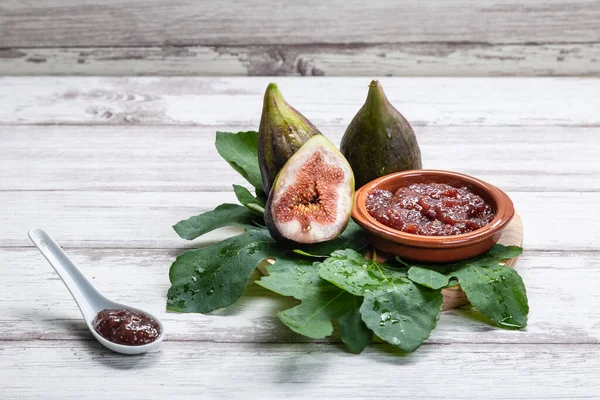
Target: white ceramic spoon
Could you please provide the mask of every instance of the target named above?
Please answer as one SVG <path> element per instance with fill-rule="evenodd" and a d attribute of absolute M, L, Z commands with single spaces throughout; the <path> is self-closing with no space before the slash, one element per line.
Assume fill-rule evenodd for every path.
<path fill-rule="evenodd" d="M 79 307 L 89 329 L 95 338 L 103 345 L 109 349 L 122 354 L 137 354 L 146 352 L 155 348 L 160 344 L 164 337 L 164 327 L 158 318 L 145 311 L 114 302 L 102 295 L 82 273 L 50 235 L 41 228 L 33 228 L 28 234 L 31 240 L 44 256 L 60 277 L 69 290 Z M 104 338 L 97 333 L 93 326 L 93 321 L 99 312 L 106 309 L 125 309 L 133 312 L 146 314 L 157 322 L 160 327 L 160 335 L 154 342 L 139 346 L 117 344 Z"/>

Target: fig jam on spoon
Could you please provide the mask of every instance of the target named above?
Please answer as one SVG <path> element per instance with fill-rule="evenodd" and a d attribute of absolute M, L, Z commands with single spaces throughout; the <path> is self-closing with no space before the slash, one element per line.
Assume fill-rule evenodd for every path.
<path fill-rule="evenodd" d="M 36 228 L 29 231 L 29 237 L 55 270 L 69 290 L 80 309 L 87 325 L 93 336 L 103 345 L 109 349 L 122 354 L 137 354 L 146 352 L 157 347 L 164 337 L 164 328 L 159 320 L 147 312 L 112 301 L 101 294 L 82 273 L 50 235 L 42 229 Z"/>
<path fill-rule="evenodd" d="M 125 309 L 106 309 L 99 312 L 93 322 L 93 325 L 96 332 L 106 339 L 117 344 L 137 346 L 154 342 L 160 335 L 160 326 L 154 319 L 145 314 L 133 312 Z"/>

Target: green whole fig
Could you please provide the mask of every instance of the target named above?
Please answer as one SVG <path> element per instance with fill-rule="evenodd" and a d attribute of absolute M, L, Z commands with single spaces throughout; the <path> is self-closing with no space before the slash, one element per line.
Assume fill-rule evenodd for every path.
<path fill-rule="evenodd" d="M 422 168 L 421 154 L 416 137 L 412 128 L 408 122 L 403 116 L 388 100 L 379 82 L 375 80 L 370 83 L 367 99 L 365 103 L 355 116 L 346 130 L 341 142 L 341 151 L 350 164 L 354 172 L 357 188 L 379 177 L 395 172 Z"/>
<path fill-rule="evenodd" d="M 264 192 L 268 195 L 277 175 L 291 156 L 309 139 L 313 136 L 321 133 L 309 120 L 286 102 L 275 83 L 270 83 L 265 91 L 263 107 L 258 136 L 258 156 L 262 179 Z"/>

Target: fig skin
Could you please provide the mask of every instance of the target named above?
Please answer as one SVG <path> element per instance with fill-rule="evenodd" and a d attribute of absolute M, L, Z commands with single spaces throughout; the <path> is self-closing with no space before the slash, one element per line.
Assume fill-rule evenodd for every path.
<path fill-rule="evenodd" d="M 348 162 L 334 145 L 321 134 L 308 140 L 287 162 L 276 177 L 265 207 L 265 223 L 272 237 L 279 242 L 288 244 L 297 243 L 307 244 L 324 242 L 338 237 L 346 228 L 350 220 L 354 198 L 354 175 Z M 275 202 L 280 202 L 284 195 L 288 195 L 287 190 L 297 184 L 298 170 L 306 164 L 317 151 L 325 154 L 326 164 L 323 168 L 334 166 L 341 169 L 343 178 L 340 184 L 329 190 L 336 190 L 338 195 L 335 208 L 335 221 L 325 225 L 311 219 L 310 225 L 311 229 L 307 231 L 297 228 L 301 227 L 301 222 L 295 219 L 283 223 L 275 214 Z M 315 176 L 314 187 L 318 187 L 322 190 L 324 186 L 317 186 L 317 182 L 322 183 L 319 179 L 324 179 L 322 174 L 309 174 L 310 178 Z M 305 190 L 311 190 L 307 186 Z"/>
<path fill-rule="evenodd" d="M 388 100 L 381 85 L 376 79 L 370 83 L 367 100 L 355 116 L 346 130 L 341 142 L 341 151 L 351 165 L 355 175 L 357 189 L 358 188 L 379 177 L 396 172 L 422 168 L 421 152 L 414 132 L 410 124 L 404 117 Z"/>
<path fill-rule="evenodd" d="M 310 138 L 321 133 L 309 120 L 286 102 L 275 83 L 270 83 L 265 92 L 262 112 L 258 136 L 258 156 L 264 191 L 268 195 L 277 175 L 291 156 Z"/>

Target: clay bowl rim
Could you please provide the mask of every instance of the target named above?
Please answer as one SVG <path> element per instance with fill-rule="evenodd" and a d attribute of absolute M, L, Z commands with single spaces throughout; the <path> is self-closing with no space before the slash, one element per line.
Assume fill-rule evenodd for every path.
<path fill-rule="evenodd" d="M 449 248 L 460 247 L 482 241 L 502 231 L 512 219 L 515 213 L 513 203 L 506 193 L 494 186 L 477 178 L 464 174 L 451 171 L 426 169 L 428 170 L 412 170 L 393 173 L 373 180 L 357 190 L 352 212 L 353 219 L 361 226 L 372 234 L 390 241 L 415 247 L 432 248 Z M 445 183 L 451 180 L 465 182 L 469 186 L 476 187 L 487 194 L 495 203 L 497 213 L 494 219 L 487 225 L 474 231 L 463 234 L 448 236 L 427 236 L 408 233 L 391 228 L 375 220 L 366 210 L 366 197 L 374 190 L 383 186 L 389 186 L 399 188 L 406 185 L 392 184 L 408 177 L 427 176 L 432 177 L 431 183 Z"/>

